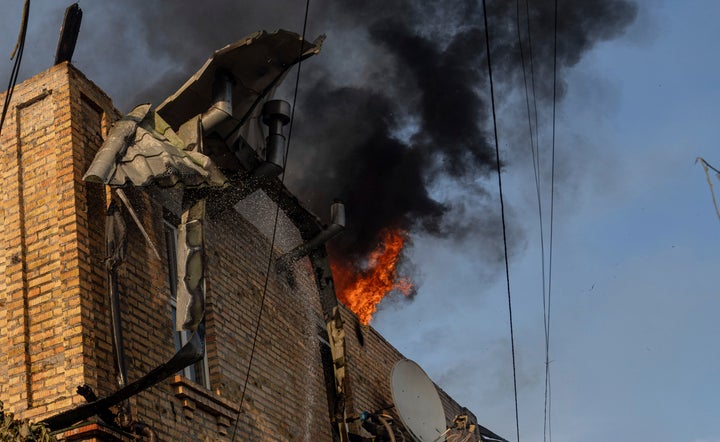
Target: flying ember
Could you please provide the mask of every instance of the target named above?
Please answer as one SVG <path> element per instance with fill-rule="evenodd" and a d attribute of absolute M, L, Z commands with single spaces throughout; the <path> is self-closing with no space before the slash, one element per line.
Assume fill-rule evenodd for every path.
<path fill-rule="evenodd" d="M 382 234 L 380 244 L 367 258 L 367 267 L 359 271 L 352 263 L 335 261 L 331 264 L 338 299 L 355 313 L 363 324 L 368 325 L 377 308 L 377 304 L 392 290 L 398 290 L 405 295 L 409 295 L 413 288 L 413 283 L 407 278 L 398 276 L 397 268 L 401 252 L 407 238 L 407 232 L 398 229 L 396 230 L 385 230 Z"/>

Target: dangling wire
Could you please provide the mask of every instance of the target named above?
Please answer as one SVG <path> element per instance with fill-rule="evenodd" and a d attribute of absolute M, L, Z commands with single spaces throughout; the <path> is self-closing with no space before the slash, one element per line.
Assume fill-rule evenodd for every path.
<path fill-rule="evenodd" d="M 507 292 L 512 358 L 515 413 L 517 441 L 520 442 L 518 404 L 517 385 L 516 364 L 512 307 L 510 284 L 509 263 L 507 241 L 507 234 L 504 205 L 502 185 L 501 162 L 500 163 L 496 112 L 495 105 L 491 58 L 488 23 L 486 5 L 486 1 L 482 0 L 483 8 L 488 73 L 490 88 L 492 114 L 493 116 L 493 128 L 499 191 L 503 236 L 504 256 L 506 275 Z"/>
<path fill-rule="evenodd" d="M 30 0 L 26 0 L 24 6 L 19 35 L 18 36 L 18 40 L 10 58 L 12 60 L 17 55 L 14 62 L 9 81 L 3 107 L 2 113 L 0 116 L 0 134 L 1 136 L 3 126 L 12 97 L 19 73 L 27 32 L 30 4 Z"/>
<path fill-rule="evenodd" d="M 232 437 L 232 441 L 234 442 L 247 387 L 254 357 L 266 298 L 269 281 L 269 276 L 272 270 L 273 252 L 275 246 L 278 223 L 279 218 L 280 206 L 276 204 L 276 208 L 268 260 L 259 310 L 253 338 L 246 375 L 243 385 L 238 412 L 236 416 Z M 287 146 L 283 162 L 283 170 L 281 174 L 281 183 L 284 184 L 288 156 L 290 151 L 295 111 L 299 86 L 300 76 L 302 61 L 301 56 L 297 66 L 297 71 L 287 140 Z M 300 56 L 305 52 L 304 46 L 306 33 L 310 0 L 306 0 L 305 12 L 301 40 Z"/>

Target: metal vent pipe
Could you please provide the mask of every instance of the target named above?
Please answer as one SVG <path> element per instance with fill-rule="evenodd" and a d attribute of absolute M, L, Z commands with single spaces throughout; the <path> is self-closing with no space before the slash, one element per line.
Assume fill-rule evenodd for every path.
<path fill-rule="evenodd" d="M 235 81 L 231 74 L 223 69 L 219 69 L 215 74 L 215 79 L 213 83 L 213 104 L 201 117 L 201 121 L 204 132 L 209 132 L 220 123 L 231 117 L 233 112 L 232 107 L 232 92 Z"/>
<path fill-rule="evenodd" d="M 291 108 L 289 103 L 283 100 L 270 100 L 265 103 L 262 110 L 262 122 L 268 126 L 268 135 L 266 139 L 266 144 L 265 161 L 252 172 L 255 177 L 270 177 L 279 175 L 283 171 L 286 148 L 286 139 L 283 133 L 283 127 L 290 122 Z"/>
<path fill-rule="evenodd" d="M 345 227 L 346 218 L 345 217 L 345 207 L 342 202 L 336 201 L 331 206 L 331 224 L 311 239 L 285 254 L 278 259 L 278 265 L 281 269 L 287 267 L 302 258 L 306 256 L 319 247 L 343 231 Z"/>

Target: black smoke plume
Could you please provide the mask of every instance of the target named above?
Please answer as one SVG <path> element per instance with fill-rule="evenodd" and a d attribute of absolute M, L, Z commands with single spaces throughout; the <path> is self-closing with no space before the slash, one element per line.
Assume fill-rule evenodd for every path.
<path fill-rule="evenodd" d="M 437 235 L 465 236 L 488 231 L 484 220 L 457 220 L 449 203 L 432 198 L 432 186 L 439 178 L 455 180 L 469 192 L 487 192 L 476 182 L 496 170 L 494 143 L 491 137 L 486 45 L 481 3 L 476 1 L 441 1 L 419 2 L 397 0 L 334 4 L 329 39 L 337 30 L 341 39 L 355 39 L 361 47 L 355 49 L 361 56 L 346 52 L 322 67 L 325 71 L 314 83 L 304 85 L 298 123 L 298 149 L 303 159 L 290 165 L 305 170 L 300 179 L 291 181 L 317 210 L 334 197 L 347 202 L 349 228 L 335 244 L 335 249 L 348 258 L 360 258 L 374 248 L 382 228 L 421 229 Z M 560 98 L 563 92 L 563 73 L 597 42 L 618 36 L 634 19 L 637 7 L 628 1 L 589 0 L 581 2 L 561 2 L 557 29 Z M 521 86 L 522 70 L 516 24 L 517 2 L 499 1 L 489 3 L 488 20 L 498 97 Z M 546 0 L 529 4 L 533 51 L 541 104 L 552 98 L 554 2 Z M 364 71 L 360 81 L 332 73 L 333 69 L 359 59 L 362 64 L 355 69 Z M 524 1 L 521 5 L 521 30 L 526 58 L 529 52 Z M 496 200 L 490 200 L 489 212 L 497 212 Z"/>
<path fill-rule="evenodd" d="M 374 248 L 380 231 L 389 227 L 455 237 L 474 235 L 484 238 L 490 230 L 479 220 L 452 221 L 452 212 L 471 203 L 451 203 L 433 195 L 434 184 L 450 181 L 476 195 L 495 193 L 481 183 L 494 173 L 495 155 L 492 139 L 482 3 L 476 0 L 384 0 L 342 1 L 314 0 L 310 4 L 307 38 L 311 40 L 323 32 L 328 35 L 322 53 L 303 64 L 287 177 L 288 185 L 319 215 L 324 216 L 335 197 L 347 203 L 348 230 L 335 241 L 337 251 L 348 258 L 358 258 Z M 85 15 L 74 62 L 113 97 L 123 112 L 144 101 L 158 104 L 199 68 L 212 51 L 259 29 L 302 31 L 305 2 L 289 1 L 240 2 L 232 0 L 153 2 L 130 0 L 122 2 L 81 2 Z M 631 0 L 560 1 L 557 33 L 559 90 L 562 97 L 564 73 L 597 43 L 619 36 L 635 18 L 637 7 Z M 488 18 L 497 96 L 500 101 L 523 86 L 516 23 L 516 1 L 488 1 Z M 528 3 L 539 103 L 547 105 L 552 96 L 554 0 L 539 0 Z M 525 0 L 519 4 L 524 54 L 529 55 Z M 488 211 L 497 212 L 496 200 L 487 196 Z M 518 131 L 526 130 L 526 122 L 517 122 Z M 289 84 L 282 99 L 292 97 Z"/>

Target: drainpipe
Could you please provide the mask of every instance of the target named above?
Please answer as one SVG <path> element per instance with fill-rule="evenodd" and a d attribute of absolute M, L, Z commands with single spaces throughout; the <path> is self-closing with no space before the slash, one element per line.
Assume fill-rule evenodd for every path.
<path fill-rule="evenodd" d="M 66 428 L 75 423 L 101 413 L 127 399 L 155 385 L 188 366 L 202 359 L 204 354 L 205 347 L 204 334 L 201 327 L 197 332 L 193 333 L 188 341 L 170 360 L 156 367 L 142 377 L 138 379 L 108 396 L 69 409 L 47 418 L 42 421 L 51 431 L 55 431 Z"/>
<path fill-rule="evenodd" d="M 279 269 L 286 269 L 296 262 L 309 254 L 343 231 L 345 227 L 345 208 L 343 202 L 335 201 L 331 206 L 331 225 L 317 234 L 316 236 L 287 253 L 278 258 L 277 264 Z"/>
<path fill-rule="evenodd" d="M 232 93 L 234 84 L 234 80 L 231 74 L 223 69 L 218 69 L 215 74 L 215 79 L 213 85 L 213 104 L 208 110 L 201 115 L 201 122 L 204 132 L 208 133 L 212 130 L 219 124 L 232 117 L 233 110 L 232 107 Z"/>
<path fill-rule="evenodd" d="M 127 384 L 127 379 L 122 331 L 117 270 L 124 260 L 127 245 L 126 226 L 117 203 L 113 200 L 107 210 L 105 231 L 106 247 L 106 253 L 105 264 L 107 273 L 111 315 L 112 336 L 116 359 L 116 366 L 118 373 L 118 383 L 121 389 Z"/>
<path fill-rule="evenodd" d="M 204 225 L 206 200 L 193 191 L 188 189 L 183 193 L 181 222 L 178 227 L 178 237 L 177 260 L 178 265 L 177 286 L 177 331 L 187 330 L 196 332 L 204 316 L 205 288 L 204 282 L 205 268 Z"/>
<path fill-rule="evenodd" d="M 110 304 L 112 335 L 117 373 L 117 380 L 120 390 L 127 385 L 127 375 L 120 307 L 117 268 L 124 262 L 127 245 L 127 229 L 118 204 L 113 199 L 107 209 L 105 230 L 106 250 L 105 264 L 107 275 Z M 119 415 L 130 415 L 130 402 L 125 401 L 120 405 Z"/>

